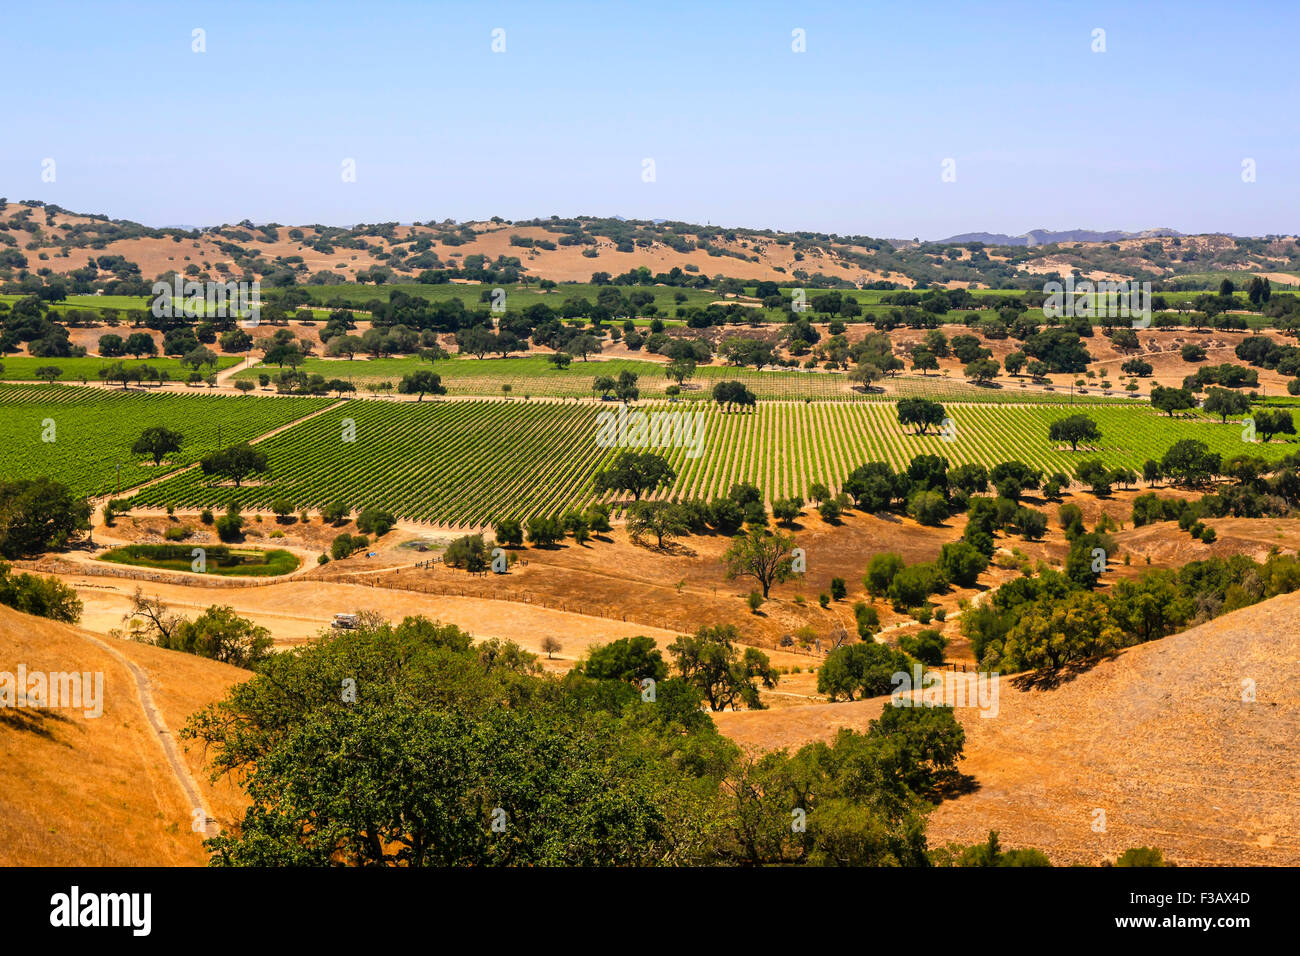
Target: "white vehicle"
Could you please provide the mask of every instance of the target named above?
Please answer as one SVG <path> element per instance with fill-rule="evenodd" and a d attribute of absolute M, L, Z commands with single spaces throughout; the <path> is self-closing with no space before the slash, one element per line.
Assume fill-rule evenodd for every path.
<path fill-rule="evenodd" d="M 338 629 L 356 629 L 359 625 L 359 619 L 357 614 L 353 613 L 335 613 L 331 627 Z"/>

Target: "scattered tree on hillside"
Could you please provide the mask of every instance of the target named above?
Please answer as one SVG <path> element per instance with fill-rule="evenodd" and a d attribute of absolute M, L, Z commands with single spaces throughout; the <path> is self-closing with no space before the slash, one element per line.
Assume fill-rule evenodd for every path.
<path fill-rule="evenodd" d="M 1225 425 L 1229 416 L 1236 416 L 1246 413 L 1250 408 L 1250 400 L 1248 396 L 1238 392 L 1223 388 L 1212 387 L 1207 390 L 1203 407 L 1206 412 L 1220 415 Z"/>
<path fill-rule="evenodd" d="M 937 402 L 920 398 L 904 398 L 897 403 L 897 420 L 901 426 L 915 426 L 917 434 L 925 434 L 931 425 L 938 426 L 943 422 L 946 414 L 943 405 Z"/>
<path fill-rule="evenodd" d="M 756 406 L 756 396 L 743 383 L 736 381 L 723 381 L 715 384 L 712 390 L 712 396 L 715 402 L 727 412 L 730 412 L 733 405 L 743 408 Z"/>
<path fill-rule="evenodd" d="M 594 478 L 595 491 L 599 494 L 611 492 L 631 493 L 638 502 L 642 496 L 676 480 L 676 474 L 664 457 L 651 453 L 629 452 L 620 453 L 610 468 L 597 472 Z"/>
<path fill-rule="evenodd" d="M 1049 426 L 1049 440 L 1056 442 L 1066 442 L 1070 444 L 1073 451 L 1077 451 L 1079 442 L 1095 442 L 1100 439 L 1101 433 L 1095 421 L 1087 415 L 1081 414 L 1075 414 L 1052 422 Z"/>
<path fill-rule="evenodd" d="M 656 545 L 660 550 L 668 542 L 689 532 L 690 526 L 686 514 L 680 505 L 669 502 L 655 502 L 647 501 L 635 503 L 629 511 L 627 525 L 631 537 L 638 542 L 647 535 L 653 535 L 656 539 Z"/>
<path fill-rule="evenodd" d="M 403 394 L 417 394 L 417 402 L 422 401 L 424 394 L 446 395 L 446 388 L 442 385 L 440 375 L 428 370 L 418 370 L 403 377 L 398 386 L 398 393 Z"/>
<path fill-rule="evenodd" d="M 268 474 L 270 470 L 266 454 L 246 443 L 225 448 L 205 456 L 200 460 L 200 468 L 205 476 L 231 479 L 238 488 L 246 477 L 256 474 Z"/>
<path fill-rule="evenodd" d="M 135 455 L 147 455 L 153 459 L 155 466 L 159 466 L 166 456 L 180 450 L 184 439 L 183 434 L 163 426 L 152 426 L 145 429 L 132 445 L 131 452 Z"/>
<path fill-rule="evenodd" d="M 762 709 L 757 682 L 768 688 L 775 687 L 779 676 L 766 655 L 754 647 L 747 647 L 742 654 L 738 646 L 740 633 L 730 624 L 701 628 L 692 636 L 682 636 L 667 648 L 674 657 L 674 664 L 683 680 L 700 691 L 712 711 L 721 711 L 742 704 L 749 709 Z"/>
<path fill-rule="evenodd" d="M 740 576 L 753 577 L 761 586 L 763 599 L 768 599 L 771 585 L 790 579 L 794 573 L 792 567 L 795 539 L 791 536 L 775 533 L 752 526 L 744 536 L 736 537 L 722 558 L 727 567 L 728 581 Z"/>

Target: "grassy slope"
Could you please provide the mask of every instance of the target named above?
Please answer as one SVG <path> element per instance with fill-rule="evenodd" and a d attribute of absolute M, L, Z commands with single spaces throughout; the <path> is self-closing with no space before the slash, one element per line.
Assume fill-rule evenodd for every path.
<path fill-rule="evenodd" d="M 140 706 L 130 672 L 115 658 L 83 637 L 78 629 L 0 608 L 0 667 L 14 673 L 20 661 L 30 671 L 98 671 L 104 674 L 104 713 L 100 718 L 86 719 L 81 711 L 0 709 L 0 761 L 6 769 L 0 777 L 0 865 L 117 866 L 154 865 L 202 865 L 206 860 L 199 835 L 191 831 L 191 811 Z M 190 712 L 223 696 L 230 685 L 248 676 L 248 672 L 192 656 L 117 640 L 114 644 L 148 672 L 156 703 L 174 735 Z M 223 825 L 240 815 L 238 794 L 227 785 L 209 786 L 196 752 L 185 754 L 196 780 Z"/>
<path fill-rule="evenodd" d="M 1294 734 L 1298 716 L 1293 690 L 1300 675 L 1300 594 L 1293 593 L 1241 610 L 1182 633 L 1130 649 L 1049 691 L 1015 689 L 1006 678 L 1000 685 L 998 716 L 982 719 L 974 709 L 957 710 L 968 737 L 962 771 L 975 777 L 976 792 L 941 804 L 930 817 L 931 844 L 979 842 L 994 828 L 1005 845 L 1042 847 L 1056 863 L 1095 863 L 1133 846 L 1157 846 L 1182 865 L 1300 865 L 1300 793 L 1294 785 Z M 841 726 L 864 730 L 888 698 L 865 701 L 714 715 L 721 730 L 741 743 L 765 748 L 796 747 L 811 740 L 829 740 Z M 1106 832 L 1092 830 L 1094 808 L 1106 810 Z M 1255 681 L 1255 703 L 1241 700 L 1244 680 Z"/>

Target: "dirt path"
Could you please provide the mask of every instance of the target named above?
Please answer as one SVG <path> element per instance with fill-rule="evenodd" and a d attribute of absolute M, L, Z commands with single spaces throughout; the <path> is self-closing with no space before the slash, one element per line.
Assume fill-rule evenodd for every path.
<path fill-rule="evenodd" d="M 250 355 L 240 362 L 216 374 L 216 380 L 219 386 L 225 386 L 227 382 L 239 372 L 261 364 L 260 360 L 256 359 Z"/>
<path fill-rule="evenodd" d="M 214 815 L 207 806 L 189 769 L 181 757 L 172 734 L 154 701 L 149 686 L 149 678 L 145 671 L 118 650 L 99 638 L 80 632 L 84 639 L 100 648 L 117 660 L 134 678 L 138 701 L 147 720 L 166 756 L 174 777 L 191 807 L 202 812 L 204 820 L 204 837 L 220 833 L 220 826 Z"/>

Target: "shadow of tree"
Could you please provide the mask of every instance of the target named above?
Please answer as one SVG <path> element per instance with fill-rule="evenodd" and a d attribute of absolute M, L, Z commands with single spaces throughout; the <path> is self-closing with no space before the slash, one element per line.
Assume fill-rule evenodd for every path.
<path fill-rule="evenodd" d="M 50 740 L 54 739 L 53 730 L 57 724 L 75 725 L 75 721 L 68 716 L 50 709 L 27 707 L 0 707 L 0 727 L 12 729 L 25 733 L 29 733 Z"/>
<path fill-rule="evenodd" d="M 973 775 L 954 770 L 937 771 L 931 797 L 934 803 L 940 803 L 976 792 L 982 787 L 979 782 Z"/>
<path fill-rule="evenodd" d="M 667 542 L 661 546 L 648 540 L 638 543 L 641 548 L 661 554 L 682 557 L 695 557 L 699 555 L 695 550 L 680 542 Z"/>
<path fill-rule="evenodd" d="M 1117 658 L 1117 652 L 1111 652 L 1085 660 L 1070 662 L 1055 671 L 1030 672 L 1019 675 L 1011 679 L 1012 686 L 1019 690 L 1050 690 L 1059 687 L 1091 669 L 1101 662 Z"/>

